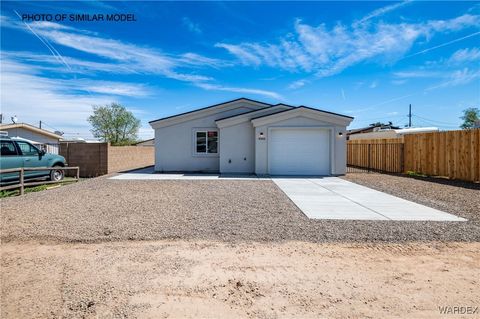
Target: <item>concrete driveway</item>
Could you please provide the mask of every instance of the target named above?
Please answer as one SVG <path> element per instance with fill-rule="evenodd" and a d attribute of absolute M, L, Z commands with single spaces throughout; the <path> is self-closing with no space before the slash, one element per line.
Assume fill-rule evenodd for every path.
<path fill-rule="evenodd" d="M 466 221 L 466 219 L 378 191 L 335 177 L 317 177 L 313 178 L 303 177 L 287 177 L 259 178 L 254 175 L 231 175 L 183 173 L 175 174 L 155 173 L 153 167 L 141 169 L 128 172 L 111 177 L 109 179 L 122 180 L 268 180 L 272 180 L 293 202 L 308 218 L 315 219 L 358 220 L 386 220 L 409 221 Z"/>
<path fill-rule="evenodd" d="M 429 221 L 466 221 L 466 219 L 406 200 L 335 177 L 324 177 L 322 178 L 272 178 L 273 182 L 302 210 L 304 214 L 310 218 L 317 219 L 366 220 Z"/>

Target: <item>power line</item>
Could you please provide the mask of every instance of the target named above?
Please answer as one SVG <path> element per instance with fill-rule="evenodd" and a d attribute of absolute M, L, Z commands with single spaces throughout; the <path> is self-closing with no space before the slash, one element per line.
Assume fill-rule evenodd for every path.
<path fill-rule="evenodd" d="M 457 123 L 447 122 L 440 121 L 427 118 L 422 117 L 417 115 L 412 115 L 414 116 L 421 119 L 432 122 L 435 122 L 441 124 L 454 125 L 458 125 Z"/>
<path fill-rule="evenodd" d="M 419 118 L 418 120 L 419 122 L 424 124 L 425 125 L 433 125 L 440 126 L 448 128 L 457 128 L 460 126 L 458 125 L 453 125 L 437 124 L 432 122 L 428 122 L 430 121 L 422 118 Z"/>

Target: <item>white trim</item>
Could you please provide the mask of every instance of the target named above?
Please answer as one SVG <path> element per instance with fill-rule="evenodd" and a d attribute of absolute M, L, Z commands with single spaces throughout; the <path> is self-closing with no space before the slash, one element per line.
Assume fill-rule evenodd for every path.
<path fill-rule="evenodd" d="M 260 113 L 265 111 L 264 115 L 268 115 L 268 111 L 271 111 L 272 113 L 293 108 L 293 107 L 286 105 L 279 104 L 281 105 L 275 105 L 270 107 L 257 110 L 241 114 L 236 115 L 228 118 L 216 121 L 217 126 L 220 128 L 228 127 L 243 123 L 249 121 Z"/>
<path fill-rule="evenodd" d="M 218 114 L 241 107 L 249 108 L 253 110 L 256 109 L 261 109 L 269 107 L 270 105 L 265 103 L 255 102 L 247 100 L 237 100 L 235 101 L 217 105 L 212 107 L 208 107 L 204 109 L 194 110 L 186 114 L 172 115 L 172 117 L 157 120 L 148 124 L 154 129 L 161 128 L 170 126 L 189 121 L 200 118 L 207 117 L 211 115 Z"/>
<path fill-rule="evenodd" d="M 351 118 L 349 118 L 324 112 L 320 110 L 315 110 L 303 108 L 297 108 L 282 112 L 251 120 L 254 127 L 266 125 L 277 122 L 286 120 L 295 117 L 304 117 L 314 119 L 316 120 L 334 124 L 338 126 L 347 126 L 354 120 Z"/>
<path fill-rule="evenodd" d="M 331 126 L 272 126 L 267 128 L 268 135 L 267 138 L 267 143 L 266 166 L 266 172 L 269 176 L 270 174 L 271 141 L 271 131 L 274 130 L 288 129 L 301 130 L 315 129 L 322 130 L 329 130 L 329 137 L 330 167 L 330 174 L 334 174 L 335 168 L 335 162 L 334 157 L 335 151 L 334 146 L 335 148 L 335 143 L 334 136 L 335 128 Z"/>

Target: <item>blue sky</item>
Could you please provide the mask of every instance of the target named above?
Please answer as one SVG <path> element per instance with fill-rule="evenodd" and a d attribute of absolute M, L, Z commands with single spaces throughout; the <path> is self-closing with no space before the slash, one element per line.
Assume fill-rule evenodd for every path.
<path fill-rule="evenodd" d="M 390 121 L 401 126 L 407 123 L 408 104 L 412 104 L 414 126 L 436 126 L 445 129 L 458 129 L 462 109 L 480 106 L 480 5 L 476 2 L 162 2 L 155 1 L 97 2 L 13 2 L 1 1 L 1 108 L 6 120 L 15 115 L 23 122 L 36 124 L 40 119 L 51 128 L 62 130 L 68 135 L 91 136 L 87 119 L 93 105 L 118 102 L 123 104 L 142 120 L 141 138 L 151 138 L 153 133 L 147 122 L 151 120 L 241 97 L 246 97 L 267 102 L 309 106 L 354 116 L 351 128 L 364 126 L 377 121 Z M 16 14 L 90 14 L 129 13 L 135 14 L 136 22 L 89 22 L 51 21 L 23 22 Z"/>

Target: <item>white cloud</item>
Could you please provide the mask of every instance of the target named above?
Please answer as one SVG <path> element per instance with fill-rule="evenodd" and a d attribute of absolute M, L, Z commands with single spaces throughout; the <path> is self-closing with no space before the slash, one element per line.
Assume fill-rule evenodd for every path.
<path fill-rule="evenodd" d="M 338 24 L 329 29 L 324 23 L 314 27 L 298 20 L 294 24 L 295 33 L 280 39 L 276 43 L 254 42 L 246 42 L 237 44 L 225 43 L 216 43 L 217 47 L 223 48 L 236 57 L 245 65 L 259 66 L 264 65 L 271 67 L 280 68 L 292 72 L 302 71 L 316 74 L 319 78 L 335 75 L 352 66 L 367 61 L 372 61 L 382 63 L 392 63 L 403 57 L 419 39 L 423 38 L 428 41 L 435 33 L 453 32 L 476 26 L 480 23 L 480 16 L 466 14 L 449 20 L 436 20 L 417 23 L 407 23 L 391 24 L 382 22 L 366 25 L 355 23 L 350 26 Z"/>
<path fill-rule="evenodd" d="M 415 70 L 411 71 L 404 71 L 394 72 L 393 75 L 397 78 L 401 79 L 418 78 L 429 78 L 442 76 L 446 73 L 440 71 L 430 70 Z"/>
<path fill-rule="evenodd" d="M 378 82 L 377 81 L 373 81 L 369 86 L 369 88 L 373 89 L 377 87 L 378 86 Z"/>
<path fill-rule="evenodd" d="M 467 48 L 458 50 L 455 53 L 454 52 L 448 61 L 448 63 L 455 64 L 467 63 L 472 62 L 476 62 L 480 60 L 480 48 Z"/>
<path fill-rule="evenodd" d="M 96 33 L 59 25 L 55 23 L 45 23 L 32 23 L 28 25 L 49 49 L 53 48 L 52 55 L 37 55 L 27 52 L 6 52 L 6 56 L 25 62 L 34 63 L 39 68 L 59 71 L 86 75 L 92 72 L 107 72 L 117 74 L 158 74 L 168 78 L 186 82 L 207 90 L 218 90 L 252 94 L 280 98 L 279 94 L 269 91 L 256 89 L 232 87 L 215 83 L 215 79 L 205 75 L 184 72 L 184 68 L 196 68 L 200 67 L 219 68 L 231 66 L 231 63 L 217 59 L 210 58 L 191 52 L 178 55 L 166 54 L 157 49 L 142 46 L 100 36 Z M 135 95 L 140 96 L 146 94 L 146 89 L 129 84 L 119 85 L 114 87 L 106 83 L 87 88 L 89 91 L 104 94 L 127 95 Z M 52 44 L 67 47 L 91 55 L 96 58 L 102 58 L 106 62 L 97 62 L 90 59 L 79 59 L 66 56 L 61 56 Z M 2 17 L 2 21 L 6 20 L 6 26 L 18 28 L 30 33 L 28 28 L 8 18 Z M 67 71 L 58 61 L 59 56 L 68 67 Z"/>
<path fill-rule="evenodd" d="M 183 17 L 182 20 L 183 23 L 187 28 L 190 31 L 197 34 L 201 34 L 202 32 L 202 31 L 198 23 L 194 23 L 191 19 L 187 17 Z"/>
<path fill-rule="evenodd" d="M 294 90 L 298 89 L 302 87 L 306 84 L 307 84 L 307 80 L 302 79 L 304 80 L 299 80 L 295 81 L 288 85 L 288 89 L 293 90 Z"/>
<path fill-rule="evenodd" d="M 373 11 L 372 12 L 361 19 L 353 23 L 354 26 L 357 26 L 369 20 L 383 15 L 387 13 L 402 7 L 412 2 L 413 1 L 405 1 L 403 2 L 397 3 L 380 8 Z"/>
<path fill-rule="evenodd" d="M 468 68 L 465 68 L 461 70 L 456 70 L 452 72 L 441 82 L 426 89 L 427 91 L 430 90 L 442 88 L 450 87 L 467 84 L 480 78 L 480 70 L 472 70 Z"/>
<path fill-rule="evenodd" d="M 259 65 L 261 62 L 261 58 L 255 55 L 248 51 L 248 44 L 246 48 L 242 48 L 241 46 L 235 45 L 231 45 L 222 43 L 218 43 L 214 46 L 216 47 L 223 48 L 227 50 L 231 53 L 235 55 L 243 64 L 248 65 Z"/>
<path fill-rule="evenodd" d="M 0 85 L 2 89 L 0 99 L 2 107 L 2 113 L 8 117 L 16 114 L 21 122 L 36 123 L 41 120 L 58 129 L 67 132 L 74 132 L 86 137 L 91 137 L 90 127 L 86 119 L 91 113 L 92 105 L 111 103 L 123 96 L 143 96 L 149 93 L 149 89 L 142 85 L 121 82 L 101 81 L 86 79 L 70 80 L 50 78 L 42 75 L 40 69 L 10 59 L 2 55 Z"/>
<path fill-rule="evenodd" d="M 280 100 L 284 99 L 283 98 L 280 94 L 276 93 L 276 92 L 258 89 L 247 88 L 235 87 L 222 86 L 222 85 L 206 83 L 198 83 L 195 85 L 206 90 L 220 91 L 224 91 L 242 93 L 259 95 Z"/>

